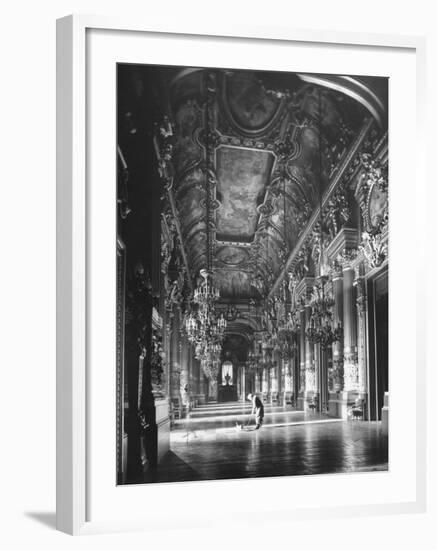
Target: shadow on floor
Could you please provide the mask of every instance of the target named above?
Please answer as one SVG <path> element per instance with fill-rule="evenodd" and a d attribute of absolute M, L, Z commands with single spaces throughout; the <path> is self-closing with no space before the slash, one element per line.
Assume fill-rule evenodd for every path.
<path fill-rule="evenodd" d="M 146 483 L 172 482 L 179 481 L 194 481 L 202 479 L 197 471 L 190 466 L 176 454 L 172 451 L 168 451 L 159 464 L 156 470 L 149 470 L 144 476 L 143 482 Z"/>
<path fill-rule="evenodd" d="M 24 515 L 29 518 L 52 529 L 56 529 L 56 512 L 25 512 Z"/>

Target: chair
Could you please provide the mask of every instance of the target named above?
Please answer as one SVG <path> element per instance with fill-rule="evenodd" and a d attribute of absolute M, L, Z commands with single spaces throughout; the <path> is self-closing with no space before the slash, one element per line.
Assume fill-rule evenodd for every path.
<path fill-rule="evenodd" d="M 284 394 L 284 405 L 289 405 L 294 406 L 294 399 L 293 392 L 289 391 L 285 391 Z"/>
<path fill-rule="evenodd" d="M 271 403 L 279 403 L 279 393 L 277 392 L 272 392 L 271 395 Z"/>
<path fill-rule="evenodd" d="M 354 405 L 350 408 L 350 416 L 351 416 L 353 420 L 359 420 L 363 419 L 364 413 L 364 400 L 359 398 L 358 397 L 355 401 Z"/>
<path fill-rule="evenodd" d="M 311 412 L 313 412 L 317 409 L 318 403 L 317 397 L 313 396 L 314 397 L 308 398 L 307 402 L 308 404 L 308 408 L 309 408 Z"/>
<path fill-rule="evenodd" d="M 181 420 L 181 404 L 179 399 L 175 398 L 172 398 L 170 402 L 170 408 L 169 413 L 171 425 L 173 425 L 176 418 Z"/>

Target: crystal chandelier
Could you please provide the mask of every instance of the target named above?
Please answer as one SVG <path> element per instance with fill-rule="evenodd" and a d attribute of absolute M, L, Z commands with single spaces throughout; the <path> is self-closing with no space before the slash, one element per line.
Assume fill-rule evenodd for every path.
<path fill-rule="evenodd" d="M 220 298 L 220 294 L 218 289 L 212 284 L 212 280 L 211 273 L 206 269 L 200 270 L 200 275 L 203 279 L 203 280 L 194 291 L 193 301 L 201 307 L 210 306 Z"/>
<path fill-rule="evenodd" d="M 205 120 L 205 189 L 206 197 L 205 204 L 206 214 L 205 218 L 206 234 L 206 267 L 200 270 L 200 281 L 194 291 L 192 301 L 194 306 L 185 319 L 185 328 L 189 341 L 195 345 L 195 357 L 201 361 L 202 368 L 208 378 L 213 379 L 217 377 L 220 360 L 221 346 L 227 324 L 224 314 L 218 315 L 215 306 L 220 297 L 220 293 L 213 283 L 211 265 L 212 248 L 211 235 L 211 227 L 213 223 L 211 203 L 211 187 L 209 162 L 210 158 L 209 147 L 209 102 L 207 98 Z"/>
<path fill-rule="evenodd" d="M 320 344 L 323 350 L 333 343 L 338 341 L 342 338 L 343 330 L 340 322 L 334 328 L 332 309 L 334 303 L 333 299 L 325 295 L 325 288 L 328 278 L 323 274 L 324 256 L 323 214 L 322 193 L 321 182 L 322 184 L 321 133 L 321 126 L 320 122 L 321 108 L 321 100 L 319 95 L 319 175 L 318 173 L 320 186 L 319 197 L 319 234 L 318 238 L 319 254 L 319 274 L 313 292 L 313 297 L 311 303 L 312 312 L 305 332 L 308 339 L 311 343 Z"/>
<path fill-rule="evenodd" d="M 247 362 L 247 366 L 252 369 L 257 369 L 260 365 L 262 358 L 261 346 L 259 342 L 257 340 L 255 336 L 254 335 L 253 342 L 253 347 L 248 353 Z"/>
<path fill-rule="evenodd" d="M 319 276 L 314 290 L 313 299 L 311 304 L 312 310 L 307 329 L 306 330 L 306 336 L 311 343 L 319 344 L 325 349 L 334 342 L 338 342 L 342 337 L 343 333 L 342 327 L 340 321 L 334 328 L 333 323 L 332 307 L 334 304 L 334 300 L 325 296 L 325 287 L 327 280 L 327 276 Z"/>
<path fill-rule="evenodd" d="M 295 354 L 297 349 L 296 336 L 299 330 L 299 322 L 296 311 L 295 294 L 296 281 L 294 277 L 293 273 L 289 273 L 289 281 L 288 286 L 285 280 L 282 281 L 281 290 L 275 299 L 275 303 L 277 330 L 274 345 L 274 350 L 279 354 L 281 358 L 287 360 L 292 358 Z M 286 223 L 287 217 L 285 197 L 286 196 L 285 181 L 285 177 L 282 178 L 283 186 L 283 248 L 282 252 L 283 264 L 283 270 L 285 271 L 287 253 L 286 234 Z"/>

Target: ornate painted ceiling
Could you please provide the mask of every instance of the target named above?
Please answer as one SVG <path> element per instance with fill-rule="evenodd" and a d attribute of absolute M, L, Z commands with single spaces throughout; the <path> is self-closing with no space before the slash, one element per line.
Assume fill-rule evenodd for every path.
<path fill-rule="evenodd" d="M 186 254 L 191 273 L 195 275 L 206 265 L 206 186 L 211 185 L 212 205 L 212 267 L 215 283 L 219 288 L 223 302 L 242 303 L 265 294 L 276 279 L 288 256 L 348 149 L 367 119 L 373 116 L 380 125 L 384 123 L 384 97 L 378 87 L 378 79 L 241 71 L 189 69 L 171 71 L 170 100 L 175 128 L 173 192 Z"/>

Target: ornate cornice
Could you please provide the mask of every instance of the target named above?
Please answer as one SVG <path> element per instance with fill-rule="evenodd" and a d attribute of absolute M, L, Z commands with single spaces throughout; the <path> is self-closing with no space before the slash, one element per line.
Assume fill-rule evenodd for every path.
<path fill-rule="evenodd" d="M 315 278 L 309 277 L 304 277 L 296 286 L 295 291 L 295 295 L 296 301 L 301 301 L 304 303 L 308 302 L 311 299 L 315 282 Z"/>
<path fill-rule="evenodd" d="M 354 228 L 343 227 L 327 248 L 326 253 L 327 258 L 330 263 L 335 263 L 335 266 L 341 265 L 343 269 L 347 267 L 351 267 L 351 265 L 357 256 L 358 238 L 358 231 Z"/>

